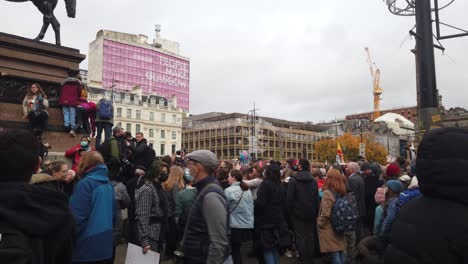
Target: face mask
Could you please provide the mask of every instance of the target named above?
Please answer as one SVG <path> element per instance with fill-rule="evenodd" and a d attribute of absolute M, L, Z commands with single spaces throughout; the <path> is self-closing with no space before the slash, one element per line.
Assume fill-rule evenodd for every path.
<path fill-rule="evenodd" d="M 160 182 L 165 182 L 168 178 L 168 174 L 166 173 L 161 173 L 160 176 Z"/>
<path fill-rule="evenodd" d="M 85 148 L 88 147 L 89 143 L 88 141 L 82 141 L 81 140 L 80 145 Z"/>
<path fill-rule="evenodd" d="M 193 177 L 190 173 L 190 170 L 187 168 L 185 168 L 184 173 L 184 177 L 187 182 L 193 182 Z"/>

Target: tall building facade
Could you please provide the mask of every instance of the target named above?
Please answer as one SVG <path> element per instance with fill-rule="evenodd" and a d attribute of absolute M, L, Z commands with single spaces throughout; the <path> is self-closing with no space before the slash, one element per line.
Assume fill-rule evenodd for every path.
<path fill-rule="evenodd" d="M 212 151 L 221 159 L 233 159 L 238 158 L 241 152 L 245 150 L 249 152 L 258 158 L 283 160 L 289 157 L 306 158 L 314 161 L 318 160 L 318 155 L 314 152 L 313 143 L 314 142 L 331 136 L 326 133 L 327 127 L 320 126 L 265 117 L 259 117 L 255 122 L 255 128 L 252 122 L 247 119 L 245 114 L 235 113 L 228 114 L 220 113 L 208 113 L 203 115 L 191 116 L 183 120 L 183 129 L 182 144 L 188 152 L 201 149 L 207 149 Z"/>
<path fill-rule="evenodd" d="M 416 123 L 417 111 L 417 107 L 415 106 L 413 107 L 398 108 L 382 110 L 381 109 L 380 114 L 383 115 L 389 113 L 399 114 L 400 115 L 404 117 L 410 121 L 414 123 Z M 351 120 L 359 119 L 374 120 L 374 112 L 367 112 L 363 113 L 359 113 L 350 115 L 347 115 L 345 119 L 348 121 Z"/>
<path fill-rule="evenodd" d="M 183 110 L 177 106 L 177 100 L 175 97 L 168 99 L 158 96 L 153 95 L 147 96 L 142 96 L 140 91 L 136 90 L 131 93 L 124 91 L 114 91 L 114 126 L 120 126 L 126 131 L 130 131 L 134 137 L 137 132 L 143 132 L 145 138 L 147 139 L 149 146 L 153 148 L 158 156 L 167 155 L 171 155 L 181 148 L 182 134 L 182 117 L 184 114 Z M 101 98 L 111 99 L 112 95 L 112 91 L 98 87 L 89 86 L 88 100 L 97 103 Z"/>
<path fill-rule="evenodd" d="M 143 95 L 156 95 L 168 98 L 177 96 L 178 104 L 184 111 L 189 112 L 190 90 L 190 62 L 188 58 L 184 57 L 179 54 L 179 44 L 159 37 L 154 40 L 153 43 L 149 43 L 147 36 L 129 34 L 105 30 L 100 30 L 97 34 L 96 39 L 89 44 L 88 67 L 88 83 L 91 85 L 97 85 L 109 89 L 113 86 L 117 87 L 121 90 L 130 91 L 136 87 L 141 88 Z"/>

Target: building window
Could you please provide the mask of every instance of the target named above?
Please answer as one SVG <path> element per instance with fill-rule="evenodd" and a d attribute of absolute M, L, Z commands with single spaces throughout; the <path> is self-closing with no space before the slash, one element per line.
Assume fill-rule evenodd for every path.
<path fill-rule="evenodd" d="M 122 108 L 117 108 L 117 116 L 118 118 L 122 117 Z"/>
<path fill-rule="evenodd" d="M 132 116 L 132 109 L 127 109 L 127 118 L 131 118 Z"/>
<path fill-rule="evenodd" d="M 172 115 L 172 123 L 176 123 L 177 116 L 176 115 Z"/>
<path fill-rule="evenodd" d="M 117 125 L 117 127 L 121 127 L 120 128 L 122 127 L 122 123 L 120 121 Z"/>
<path fill-rule="evenodd" d="M 176 145 L 174 144 L 172 144 L 171 148 L 171 152 L 173 155 L 176 151 Z"/>
<path fill-rule="evenodd" d="M 153 143 L 149 143 L 149 147 L 153 149 L 154 146 Z"/>
<path fill-rule="evenodd" d="M 176 138 L 176 131 L 172 131 L 172 139 L 175 140 Z"/>
<path fill-rule="evenodd" d="M 160 153 L 161 157 L 163 155 L 165 155 L 165 144 L 160 144 Z"/>
<path fill-rule="evenodd" d="M 141 111 L 140 110 L 136 110 L 136 119 L 139 120 L 141 119 Z"/>
<path fill-rule="evenodd" d="M 126 130 L 127 132 L 131 132 L 131 125 L 132 124 L 128 123 L 126 125 Z"/>
<path fill-rule="evenodd" d="M 136 129 L 135 133 L 137 133 L 141 132 L 141 128 L 140 124 L 136 124 Z"/>
<path fill-rule="evenodd" d="M 149 129 L 149 138 L 153 138 L 154 136 L 154 129 Z"/>
<path fill-rule="evenodd" d="M 160 136 L 163 140 L 165 137 L 165 130 L 161 130 Z"/>
<path fill-rule="evenodd" d="M 163 113 L 161 115 L 161 122 L 164 123 L 166 122 L 166 115 L 167 114 Z"/>
<path fill-rule="evenodd" d="M 150 112 L 150 121 L 154 121 L 154 112 Z"/>

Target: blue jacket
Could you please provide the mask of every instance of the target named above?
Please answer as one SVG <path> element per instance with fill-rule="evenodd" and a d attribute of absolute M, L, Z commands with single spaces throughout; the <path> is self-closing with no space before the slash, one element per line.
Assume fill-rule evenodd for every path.
<path fill-rule="evenodd" d="M 111 259 L 113 252 L 113 225 L 116 214 L 116 209 L 114 197 L 114 191 L 108 177 L 108 169 L 104 164 L 100 164 L 88 171 L 83 179 L 79 181 L 70 200 L 70 207 L 75 219 L 76 225 L 76 242 L 73 254 L 73 262 L 87 262 Z"/>
<path fill-rule="evenodd" d="M 225 189 L 225 194 L 228 201 L 229 208 L 229 212 L 233 211 L 230 215 L 230 228 L 240 228 L 253 229 L 254 225 L 254 203 L 252 194 L 250 190 L 244 191 L 244 193 L 240 187 L 240 183 L 238 182 Z M 236 207 L 237 203 L 239 205 Z"/>

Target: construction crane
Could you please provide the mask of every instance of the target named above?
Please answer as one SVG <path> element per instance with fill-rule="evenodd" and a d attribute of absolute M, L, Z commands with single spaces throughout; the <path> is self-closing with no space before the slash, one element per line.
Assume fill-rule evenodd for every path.
<path fill-rule="evenodd" d="M 374 98 L 374 120 L 379 117 L 380 117 L 380 104 L 381 96 L 383 92 L 383 90 L 380 86 L 380 71 L 372 60 L 370 54 L 369 48 L 365 46 L 365 50 L 370 68 L 373 84 L 373 91 L 372 91 Z"/>

